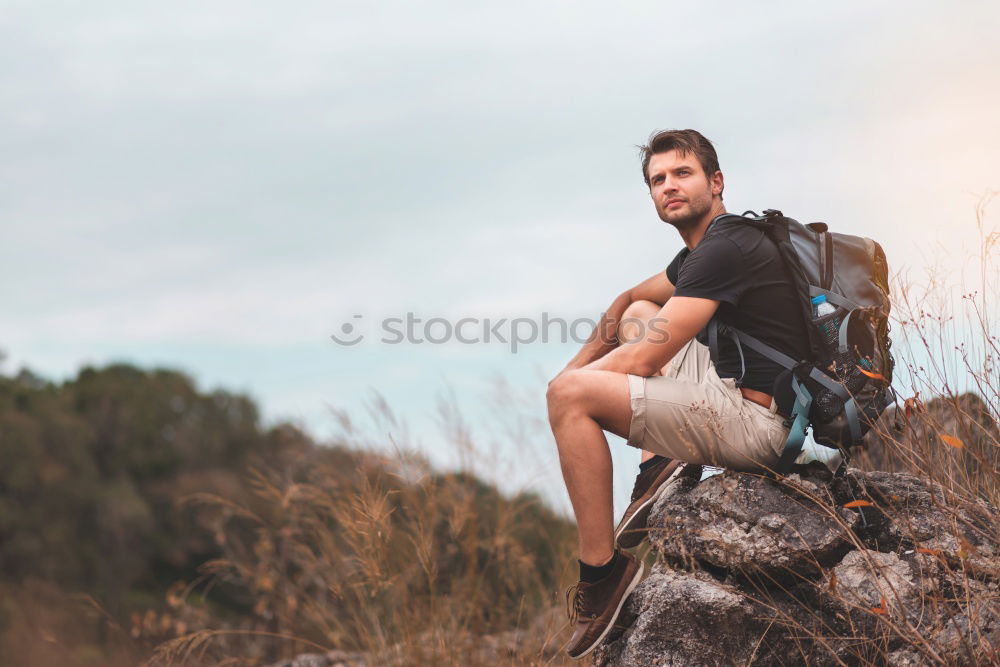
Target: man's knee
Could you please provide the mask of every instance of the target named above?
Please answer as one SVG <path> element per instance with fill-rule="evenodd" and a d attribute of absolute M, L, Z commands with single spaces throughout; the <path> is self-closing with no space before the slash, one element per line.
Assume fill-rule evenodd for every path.
<path fill-rule="evenodd" d="M 643 336 L 650 320 L 661 310 L 661 306 L 651 301 L 645 300 L 639 300 L 631 303 L 622 314 L 622 318 L 618 326 L 618 340 L 620 344 L 635 340 Z"/>
<path fill-rule="evenodd" d="M 549 383 L 546 397 L 550 423 L 557 421 L 580 402 L 582 395 L 580 384 L 577 380 L 578 372 L 573 369 L 562 373 Z"/>

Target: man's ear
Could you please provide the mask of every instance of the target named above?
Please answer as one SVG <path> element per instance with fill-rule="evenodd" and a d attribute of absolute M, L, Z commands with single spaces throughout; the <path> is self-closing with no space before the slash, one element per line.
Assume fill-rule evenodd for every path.
<path fill-rule="evenodd" d="M 717 170 L 713 175 L 711 179 L 711 187 L 713 195 L 721 195 L 724 189 L 724 177 L 721 170 Z"/>

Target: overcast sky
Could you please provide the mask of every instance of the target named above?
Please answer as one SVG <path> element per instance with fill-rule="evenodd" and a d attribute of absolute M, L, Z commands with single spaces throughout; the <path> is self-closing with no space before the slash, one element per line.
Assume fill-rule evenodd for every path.
<path fill-rule="evenodd" d="M 620 291 L 663 269 L 682 245 L 675 231 L 657 220 L 642 182 L 635 149 L 653 129 L 695 127 L 713 140 L 720 155 L 729 210 L 779 208 L 802 221 L 825 220 L 840 231 L 871 236 L 885 245 L 892 267 L 918 266 L 950 252 L 960 261 L 975 241 L 974 205 L 985 191 L 1000 188 L 999 11 L 995 2 L 677 3 L 516 2 L 503 4 L 384 2 L 7 2 L 0 16 L 0 202 L 2 289 L 0 339 L 9 371 L 25 365 L 53 379 L 70 376 L 83 364 L 121 360 L 186 369 L 203 385 L 247 391 L 260 401 L 269 419 L 289 418 L 323 437 L 337 429 L 329 405 L 358 415 L 374 389 L 384 394 L 428 448 L 440 447 L 433 414 L 436 397 L 449 388 L 477 420 L 511 409 L 487 389 L 500 376 L 525 395 L 523 410 L 544 416 L 544 384 L 575 351 L 575 344 L 533 344 L 512 355 L 505 345 L 383 345 L 376 340 L 381 317 L 423 317 L 596 317 Z M 346 322 L 367 337 L 351 348 L 330 341 Z M 525 436 L 539 450 L 552 448 L 541 422 Z M 621 480 L 631 478 L 634 451 L 618 456 Z"/>

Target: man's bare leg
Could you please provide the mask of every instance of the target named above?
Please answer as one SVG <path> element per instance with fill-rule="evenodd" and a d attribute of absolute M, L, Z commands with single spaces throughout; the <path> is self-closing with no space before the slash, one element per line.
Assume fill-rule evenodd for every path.
<path fill-rule="evenodd" d="M 580 542 L 580 560 L 592 565 L 604 564 L 612 556 L 614 547 L 613 522 L 612 460 L 604 430 L 627 439 L 631 420 L 631 406 L 627 375 L 613 372 L 579 369 L 563 373 L 550 384 L 548 394 L 549 418 L 559 451 L 561 467 L 578 525 Z M 629 306 L 623 314 L 618 333 L 619 344 L 625 344 L 644 335 L 650 320 L 659 313 L 660 306 L 650 301 L 636 301 Z M 641 461 L 649 460 L 654 454 L 643 449 Z"/>
<path fill-rule="evenodd" d="M 601 565 L 609 561 L 614 553 L 612 476 L 612 461 L 605 430 L 626 438 L 632 414 L 626 374 L 604 371 L 580 369 L 565 372 L 550 383 L 547 397 L 550 423 L 557 443 L 562 471 L 579 529 L 580 560 L 591 565 Z"/>
<path fill-rule="evenodd" d="M 640 300 L 632 303 L 624 312 L 618 330 L 619 346 L 640 338 L 648 327 L 648 322 L 659 313 L 661 306 L 650 301 Z M 641 462 L 645 462 L 655 456 L 652 452 L 641 450 Z M 662 375 L 662 369 L 655 374 Z"/>

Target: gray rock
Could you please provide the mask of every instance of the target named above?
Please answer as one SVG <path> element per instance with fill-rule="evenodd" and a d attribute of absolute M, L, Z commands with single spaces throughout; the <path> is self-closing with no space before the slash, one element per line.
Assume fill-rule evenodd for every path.
<path fill-rule="evenodd" d="M 1000 539 L 995 510 L 983 501 L 957 498 L 909 474 L 850 471 L 838 478 L 817 469 L 780 480 L 730 472 L 701 481 L 679 484 L 658 501 L 650 516 L 650 542 L 656 561 L 652 574 L 636 589 L 618 623 L 621 627 L 593 654 L 596 665 L 690 665 L 995 664 L 1000 661 Z"/>
<path fill-rule="evenodd" d="M 623 638 L 596 652 L 594 665 L 672 665 L 685 666 L 746 664 L 754 653 L 756 640 L 765 628 L 756 619 L 764 611 L 734 587 L 723 585 L 704 573 L 686 573 L 658 567 L 637 589 L 630 600 L 627 614 L 635 616 L 636 620 Z"/>
<path fill-rule="evenodd" d="M 931 487 L 912 475 L 902 473 L 870 472 L 854 476 L 864 489 L 861 495 L 870 496 L 880 508 L 876 512 L 882 517 L 879 529 L 870 533 L 869 540 L 879 550 L 892 549 L 899 545 L 938 553 L 952 566 L 970 568 L 986 576 L 997 575 L 998 551 L 996 510 L 986 503 L 960 498 L 946 492 L 940 487 Z"/>
<path fill-rule="evenodd" d="M 889 667 L 923 667 L 934 664 L 930 660 L 909 649 L 901 649 L 890 653 L 888 660 Z"/>
<path fill-rule="evenodd" d="M 828 485 L 793 475 L 788 485 L 780 485 L 763 477 L 733 473 L 712 476 L 696 486 L 680 486 L 671 494 L 660 499 L 650 514 L 650 541 L 661 556 L 679 562 L 700 563 L 728 569 L 755 570 L 765 574 L 792 571 L 817 571 L 820 565 L 838 557 L 849 549 L 851 532 L 861 520 L 858 513 L 841 508 L 834 502 Z"/>
<path fill-rule="evenodd" d="M 899 617 L 913 611 L 920 611 L 919 601 L 920 591 L 916 586 L 910 566 L 894 553 L 882 553 L 865 549 L 849 552 L 831 571 L 836 578 L 836 591 L 841 603 L 853 609 L 869 610 L 873 608 L 885 608 L 887 615 Z M 910 621 L 919 621 L 919 613 L 914 617 Z"/>

